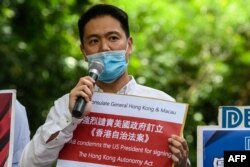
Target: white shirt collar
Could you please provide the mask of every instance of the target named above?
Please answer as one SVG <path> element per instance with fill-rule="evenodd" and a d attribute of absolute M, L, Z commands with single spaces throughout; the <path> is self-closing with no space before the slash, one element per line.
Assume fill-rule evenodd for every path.
<path fill-rule="evenodd" d="M 130 81 L 123 87 L 116 93 L 118 94 L 127 94 L 136 87 L 137 84 L 133 76 L 128 76 L 130 77 Z M 99 92 L 103 92 L 103 90 L 99 87 L 96 85 L 95 84 L 94 91 Z"/>

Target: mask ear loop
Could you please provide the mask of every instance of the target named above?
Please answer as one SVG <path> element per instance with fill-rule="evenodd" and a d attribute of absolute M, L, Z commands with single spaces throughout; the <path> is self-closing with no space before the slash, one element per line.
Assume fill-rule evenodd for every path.
<path fill-rule="evenodd" d="M 85 50 L 83 50 L 84 58 L 87 63 L 88 61 L 87 55 L 85 51 Z"/>
<path fill-rule="evenodd" d="M 128 42 L 127 40 L 127 42 L 125 52 L 125 56 L 126 58 L 128 47 L 129 47 Z M 127 56 L 129 57 L 125 60 L 127 60 L 127 64 L 129 64 L 129 62 L 130 56 Z"/>

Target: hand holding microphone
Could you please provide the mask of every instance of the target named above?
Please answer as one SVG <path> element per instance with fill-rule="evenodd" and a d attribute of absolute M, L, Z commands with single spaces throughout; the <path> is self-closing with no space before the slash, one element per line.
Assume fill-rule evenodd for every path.
<path fill-rule="evenodd" d="M 89 67 L 89 76 L 96 81 L 101 73 L 102 73 L 104 66 L 100 61 L 95 61 L 91 63 Z M 73 109 L 72 113 L 73 117 L 80 118 L 82 116 L 84 109 L 86 105 L 86 100 L 82 97 L 78 97 Z"/>

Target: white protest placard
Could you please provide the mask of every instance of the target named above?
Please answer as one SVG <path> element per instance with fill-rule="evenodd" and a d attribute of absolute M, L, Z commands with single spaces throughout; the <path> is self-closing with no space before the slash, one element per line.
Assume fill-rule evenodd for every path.
<path fill-rule="evenodd" d="M 77 128 L 74 133 L 72 140 L 66 144 L 60 153 L 57 167 L 75 166 L 80 167 L 86 166 L 90 167 L 109 166 L 172 166 L 171 154 L 167 141 L 171 134 L 182 135 L 188 108 L 188 104 L 172 102 L 156 99 L 133 96 L 113 94 L 95 92 L 92 100 L 93 104 L 91 114 L 85 117 L 81 124 Z"/>

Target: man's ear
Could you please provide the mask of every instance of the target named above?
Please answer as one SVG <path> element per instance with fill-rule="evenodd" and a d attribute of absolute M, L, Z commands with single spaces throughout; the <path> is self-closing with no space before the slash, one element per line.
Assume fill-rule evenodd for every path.
<path fill-rule="evenodd" d="M 128 39 L 128 54 L 131 55 L 133 50 L 133 39 L 134 38 L 130 37 Z"/>
<path fill-rule="evenodd" d="M 83 44 L 80 44 L 80 49 L 83 55 L 84 60 L 87 62 L 88 62 L 87 58 L 85 53 Z"/>

